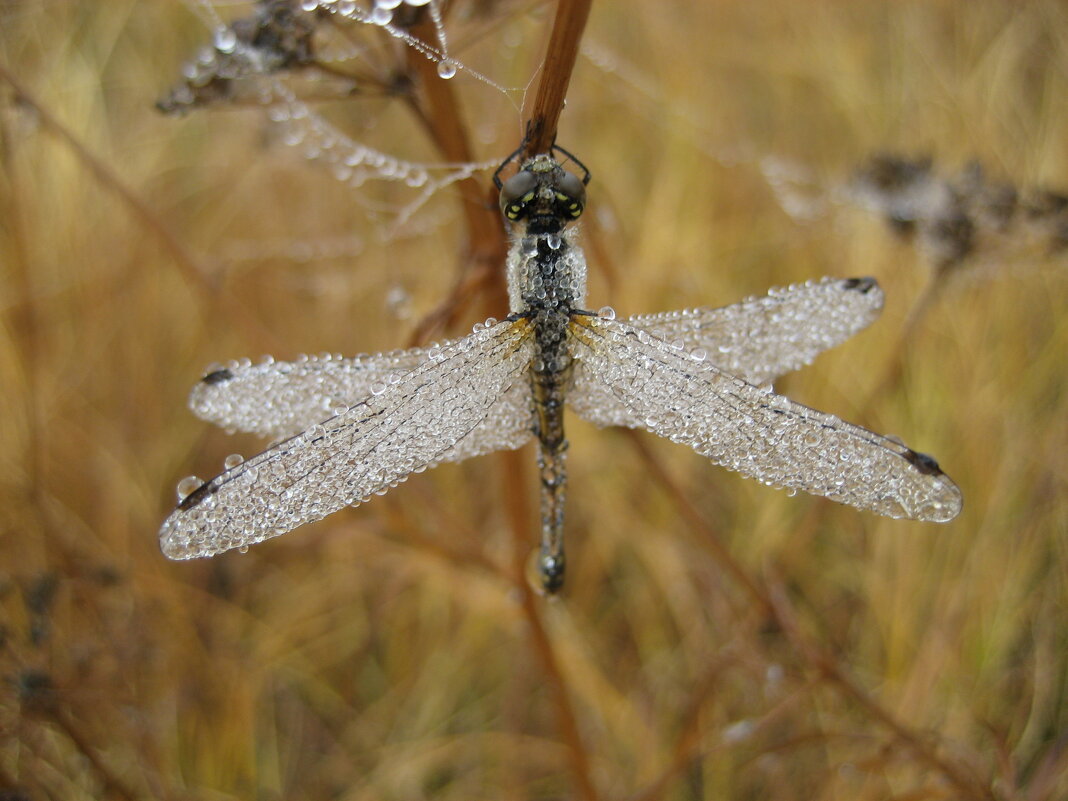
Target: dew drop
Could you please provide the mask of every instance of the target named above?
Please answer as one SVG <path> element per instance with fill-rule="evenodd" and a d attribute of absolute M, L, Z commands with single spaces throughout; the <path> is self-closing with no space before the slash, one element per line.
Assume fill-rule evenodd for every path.
<path fill-rule="evenodd" d="M 249 546 L 245 545 L 243 545 L 238 547 L 238 551 L 243 554 L 247 553 L 249 550 Z"/>
<path fill-rule="evenodd" d="M 179 481 L 177 487 L 177 496 L 179 501 L 183 501 L 191 494 L 200 487 L 203 483 L 197 476 L 193 475 L 184 478 Z"/>
<path fill-rule="evenodd" d="M 236 47 L 237 39 L 235 32 L 231 28 L 225 27 L 221 27 L 215 30 L 214 39 L 214 43 L 217 50 L 223 53 L 232 53 Z"/>
<path fill-rule="evenodd" d="M 608 320 L 614 320 L 616 317 L 616 313 L 613 307 L 609 306 L 603 306 L 598 312 L 598 317 Z"/>
<path fill-rule="evenodd" d="M 387 25 L 391 22 L 393 14 L 392 11 L 385 7 L 381 6 L 376 6 L 370 14 L 370 20 L 372 24 L 383 26 Z"/>
<path fill-rule="evenodd" d="M 309 12 L 315 11 L 319 5 L 318 0 L 302 0 L 301 5 L 302 10 Z"/>
<path fill-rule="evenodd" d="M 437 71 L 440 78 L 447 80 L 453 78 L 456 74 L 457 70 L 456 66 L 451 60 L 443 60 L 437 64 Z"/>
<path fill-rule="evenodd" d="M 224 468 L 227 470 L 232 470 L 244 462 L 244 456 L 235 453 L 228 456 L 224 459 Z"/>
<path fill-rule="evenodd" d="M 372 395 L 377 396 L 381 394 L 385 391 L 386 387 L 384 383 L 380 382 L 376 382 L 371 384 L 370 389 Z"/>
<path fill-rule="evenodd" d="M 562 243 L 562 240 L 560 236 L 556 234 L 551 234 L 546 237 L 546 243 L 549 248 L 553 250 L 559 249 Z"/>
<path fill-rule="evenodd" d="M 694 348 L 690 353 L 691 358 L 695 361 L 699 362 L 703 362 L 706 358 L 707 354 L 705 350 L 701 348 Z"/>

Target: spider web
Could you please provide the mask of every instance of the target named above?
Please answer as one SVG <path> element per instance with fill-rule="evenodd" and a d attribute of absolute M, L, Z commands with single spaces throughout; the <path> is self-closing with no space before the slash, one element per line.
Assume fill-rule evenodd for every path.
<path fill-rule="evenodd" d="M 211 0 L 187 0 L 187 4 L 211 32 L 210 39 L 182 69 L 182 80 L 156 103 L 162 112 L 179 116 L 202 108 L 260 107 L 278 133 L 276 140 L 322 166 L 337 180 L 356 191 L 355 199 L 373 219 L 384 221 L 378 234 L 387 241 L 395 237 L 432 198 L 455 183 L 498 167 L 504 154 L 480 162 L 445 162 L 409 158 L 401 152 L 407 141 L 414 143 L 418 137 L 397 139 L 394 153 L 354 135 L 320 111 L 320 102 L 400 98 L 413 88 L 402 55 L 409 48 L 434 64 L 440 80 L 459 79 L 484 86 L 503 98 L 518 120 L 527 87 L 508 88 L 467 64 L 450 48 L 453 37 L 442 14 L 442 0 L 265 0 L 243 5 L 248 11 L 242 16 L 229 5 Z M 402 202 L 382 202 L 366 187 L 375 182 L 403 185 Z M 425 13 L 433 31 L 433 41 L 423 41 L 407 29 L 418 13 Z M 510 3 L 492 7 L 493 14 L 512 13 Z"/>

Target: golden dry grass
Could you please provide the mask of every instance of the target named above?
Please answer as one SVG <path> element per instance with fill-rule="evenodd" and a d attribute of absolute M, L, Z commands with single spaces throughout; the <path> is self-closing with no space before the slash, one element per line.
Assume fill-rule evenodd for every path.
<path fill-rule="evenodd" d="M 397 199 L 391 186 L 354 191 L 272 139 L 255 108 L 164 118 L 150 109 L 206 30 L 181 4 L 54 2 L 0 5 L 0 62 L 73 137 L 81 153 L 8 84 L 0 85 L 0 247 L 4 318 L 0 339 L 0 604 L 0 794 L 7 798 L 319 799 L 732 798 L 810 799 L 1061 798 L 1068 796 L 1068 391 L 1068 257 L 985 252 L 944 283 L 903 342 L 903 325 L 932 278 L 924 258 L 869 215 L 844 205 L 806 225 L 782 213 L 752 154 L 794 158 L 833 184 L 873 151 L 930 152 L 950 170 L 977 156 L 1011 182 L 1068 187 L 1068 15 L 1060 2 L 598 3 L 588 28 L 588 44 L 619 59 L 611 70 L 580 58 L 559 138 L 594 171 L 586 235 L 596 246 L 589 302 L 629 313 L 733 301 L 766 288 L 827 274 L 878 276 L 889 302 L 878 324 L 782 384 L 793 398 L 892 433 L 935 455 L 966 494 L 962 517 L 946 526 L 891 521 L 746 482 L 671 444 L 570 423 L 569 586 L 559 602 L 530 599 L 511 581 L 516 519 L 533 546 L 534 455 L 521 452 L 520 496 L 500 476 L 516 463 L 493 456 L 420 475 L 386 497 L 245 553 L 180 565 L 162 559 L 154 536 L 183 474 L 212 475 L 229 452 L 253 453 L 260 443 L 212 430 L 186 412 L 183 398 L 205 364 L 230 357 L 399 348 L 452 286 L 464 247 L 455 196 L 443 192 L 414 222 L 424 233 L 381 242 L 367 204 Z M 531 16 L 501 27 L 460 56 L 504 85 L 525 84 L 544 47 L 545 17 Z M 333 112 L 359 140 L 406 158 L 433 158 L 432 145 L 396 101 L 335 105 Z M 455 82 L 480 159 L 507 154 L 517 144 L 521 116 L 500 94 L 461 76 Z M 319 244 L 356 235 L 363 246 L 354 258 L 286 259 L 284 242 Z M 411 315 L 398 318 L 387 299 L 396 286 L 408 292 Z M 901 376 L 869 403 L 868 397 L 897 362 Z M 226 255 L 253 245 L 263 258 L 235 262 Z M 475 305 L 455 335 L 483 314 Z"/>

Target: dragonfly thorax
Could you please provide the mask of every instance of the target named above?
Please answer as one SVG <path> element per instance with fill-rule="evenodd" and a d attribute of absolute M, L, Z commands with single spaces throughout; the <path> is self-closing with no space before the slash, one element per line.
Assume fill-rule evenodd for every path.
<path fill-rule="evenodd" d="M 557 234 L 520 235 L 513 238 L 507 261 L 507 278 L 509 290 L 510 312 L 515 313 L 541 312 L 569 314 L 571 310 L 582 307 L 586 289 L 586 265 L 582 250 L 575 244 L 573 232 L 565 230 Z"/>
<path fill-rule="evenodd" d="M 512 240 L 507 263 L 507 274 L 511 312 L 568 315 L 572 309 L 581 307 L 585 297 L 586 269 L 584 257 L 569 226 L 584 211 L 585 187 L 582 181 L 562 168 L 551 156 L 543 154 L 526 161 L 518 173 L 507 180 L 501 187 L 500 202 L 502 213 L 512 225 Z"/>

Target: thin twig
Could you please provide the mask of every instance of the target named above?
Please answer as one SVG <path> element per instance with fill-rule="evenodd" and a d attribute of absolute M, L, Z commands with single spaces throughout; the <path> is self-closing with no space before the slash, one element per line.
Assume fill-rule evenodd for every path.
<path fill-rule="evenodd" d="M 540 602 L 525 578 L 525 556 L 531 541 L 526 533 L 529 528 L 529 513 L 524 513 L 522 521 L 514 513 L 513 522 L 516 584 L 535 649 L 553 694 L 558 728 L 567 747 L 572 775 L 577 786 L 577 795 L 586 801 L 596 801 L 599 797 L 591 777 L 589 756 L 580 734 L 576 715 L 571 703 L 566 680 L 560 670 L 552 642 L 543 624 Z M 546 152 L 555 140 L 557 125 L 592 0 L 560 0 L 550 40 L 536 100 L 526 126 L 525 156 Z M 505 467 L 518 471 L 521 466 L 516 453 L 505 454 Z M 514 471 L 512 480 L 507 480 L 506 489 L 510 493 L 523 491 L 514 477 L 520 474 Z M 503 275 L 499 275 L 497 283 L 502 293 L 504 289 Z"/>
<path fill-rule="evenodd" d="M 539 599 L 523 576 L 523 568 L 519 566 L 520 576 L 517 582 L 524 616 L 528 624 L 535 651 L 541 663 L 542 669 L 554 698 L 558 728 L 566 746 L 572 774 L 577 785 L 578 797 L 587 801 L 596 801 L 599 797 L 591 777 L 588 752 L 580 736 L 575 713 L 571 703 L 566 679 L 560 669 L 552 642 L 546 630 L 541 616 L 542 608 Z"/>
<path fill-rule="evenodd" d="M 42 431 L 40 388 L 40 327 L 38 310 L 33 302 L 34 294 L 26 224 L 18 199 L 23 196 L 20 190 L 22 171 L 18 169 L 14 155 L 14 143 L 6 116 L 0 119 L 0 161 L 7 169 L 10 191 L 0 198 L 0 204 L 10 240 L 8 264 L 13 276 L 13 283 L 21 303 L 11 311 L 9 322 L 12 333 L 12 341 L 20 345 L 15 349 L 20 360 L 27 390 L 24 394 L 28 441 L 24 451 L 27 464 L 25 485 L 38 507 L 42 504 Z"/>
<path fill-rule="evenodd" d="M 555 142 L 559 118 L 562 111 L 582 35 L 588 18 L 592 0 L 560 0 L 558 6 L 536 97 L 526 124 L 526 142 L 523 155 L 527 157 L 548 151 Z"/>
<path fill-rule="evenodd" d="M 456 285 L 444 302 L 430 313 L 417 327 L 413 339 L 420 345 L 437 330 L 452 322 L 463 307 L 477 297 L 479 292 L 488 289 L 491 293 L 496 280 L 497 313 L 507 305 L 499 302 L 506 299 L 501 266 L 504 261 L 506 246 L 503 227 L 495 203 L 488 202 L 484 185 L 476 178 L 470 177 L 457 182 L 467 234 L 467 246 Z M 460 107 L 450 81 L 440 78 L 433 63 L 418 52 L 408 49 L 408 67 L 415 77 L 419 86 L 419 100 L 415 102 L 416 108 L 439 152 L 446 161 L 464 163 L 473 161 L 474 157 Z M 412 35 L 428 40 L 434 35 L 432 24 L 425 17 L 412 28 Z"/>

